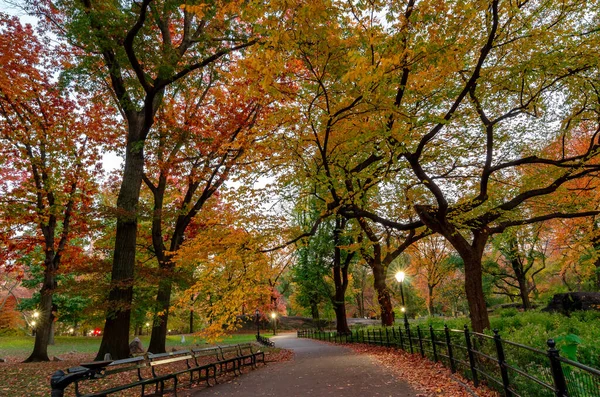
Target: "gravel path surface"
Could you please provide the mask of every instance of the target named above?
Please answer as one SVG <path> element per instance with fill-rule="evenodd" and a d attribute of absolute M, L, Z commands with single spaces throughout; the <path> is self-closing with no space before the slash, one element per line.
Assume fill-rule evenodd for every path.
<path fill-rule="evenodd" d="M 246 373 L 234 379 L 229 383 L 222 384 L 200 390 L 192 395 L 198 397 L 218 396 L 222 397 L 235 396 L 276 396 L 289 397 L 322 396 L 367 397 L 373 396 L 416 397 L 417 393 L 407 384 L 397 379 L 386 369 L 380 366 L 369 356 L 357 354 L 346 347 L 328 344 L 307 339 L 298 339 L 293 333 L 272 338 L 276 346 L 293 350 L 295 354 L 291 361 L 280 363 L 274 363 Z"/>

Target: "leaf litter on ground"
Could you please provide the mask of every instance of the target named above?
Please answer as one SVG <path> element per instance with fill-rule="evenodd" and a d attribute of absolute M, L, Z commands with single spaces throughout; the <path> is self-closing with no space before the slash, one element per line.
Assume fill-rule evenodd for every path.
<path fill-rule="evenodd" d="M 364 344 L 345 344 L 359 354 L 367 354 L 388 369 L 400 379 L 406 381 L 418 392 L 417 397 L 473 397 L 472 391 L 479 397 L 499 397 L 498 393 L 481 386 L 476 388 L 471 381 L 466 379 L 457 373 L 454 374 L 440 363 L 435 363 L 416 354 L 411 354 L 401 350 L 388 347 L 375 346 Z"/>
<path fill-rule="evenodd" d="M 90 353 L 67 353 L 59 356 L 64 361 L 56 361 L 32 363 L 22 363 L 26 356 L 13 356 L 3 357 L 8 361 L 0 364 L 0 397 L 47 397 L 50 393 L 50 377 L 56 370 L 62 370 L 66 372 L 68 368 L 77 366 L 81 363 L 93 361 L 95 355 Z M 114 374 L 107 378 L 81 383 L 80 392 L 86 392 L 137 381 L 137 375 L 134 370 L 130 373 Z M 265 349 L 265 362 L 272 363 L 286 361 L 291 359 L 293 352 L 283 349 Z M 188 395 L 194 390 L 205 386 L 204 381 L 197 384 L 178 386 L 178 395 Z M 119 396 L 140 396 L 140 387 L 118 393 Z M 181 368 L 176 363 L 163 366 L 165 372 L 174 371 Z M 220 383 L 230 381 L 235 377 L 229 373 L 217 378 Z M 65 391 L 65 397 L 75 396 L 74 386 L 70 385 Z M 148 373 L 143 377 L 147 378 L 152 376 Z M 165 386 L 170 388 L 170 384 Z M 184 379 L 185 375 L 180 377 Z"/>

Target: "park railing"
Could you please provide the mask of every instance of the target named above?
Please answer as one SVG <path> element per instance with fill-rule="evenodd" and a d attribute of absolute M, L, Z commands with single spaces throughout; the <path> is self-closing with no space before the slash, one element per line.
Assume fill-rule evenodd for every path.
<path fill-rule="evenodd" d="M 472 332 L 465 326 L 463 330 L 451 329 L 446 326 L 442 329 L 415 327 L 392 327 L 354 330 L 347 334 L 321 330 L 298 330 L 298 337 L 309 338 L 338 343 L 362 343 L 397 348 L 443 364 L 453 373 L 459 372 L 477 386 L 481 383 L 500 392 L 507 397 L 600 397 L 600 370 L 592 368 L 560 356 L 552 339 L 547 341 L 547 350 L 545 351 L 509 341 L 502 338 L 496 329 L 493 335 Z"/>

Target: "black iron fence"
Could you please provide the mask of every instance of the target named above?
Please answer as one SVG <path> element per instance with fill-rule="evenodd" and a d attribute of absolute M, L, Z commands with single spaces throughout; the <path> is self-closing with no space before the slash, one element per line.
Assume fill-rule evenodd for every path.
<path fill-rule="evenodd" d="M 436 362 L 440 362 L 454 373 L 459 372 L 477 386 L 483 383 L 509 397 L 600 397 L 600 370 L 592 368 L 560 356 L 553 340 L 547 340 L 548 349 L 545 351 L 505 340 L 495 330 L 493 336 L 469 331 L 466 325 L 463 330 L 450 329 L 446 326 L 442 329 L 414 327 L 383 328 L 355 330 L 348 334 L 338 334 L 332 331 L 312 330 L 298 330 L 298 337 L 309 338 L 339 343 L 364 343 L 399 348 L 411 353 L 417 353 Z"/>

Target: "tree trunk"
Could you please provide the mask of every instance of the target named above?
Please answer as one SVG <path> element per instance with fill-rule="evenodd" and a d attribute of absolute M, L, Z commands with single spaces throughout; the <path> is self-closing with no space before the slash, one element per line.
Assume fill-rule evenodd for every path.
<path fill-rule="evenodd" d="M 51 324 L 49 340 L 48 341 L 48 345 L 55 345 L 55 327 L 56 322 L 53 320 Z"/>
<path fill-rule="evenodd" d="M 35 328 L 36 329 L 34 348 L 31 354 L 24 362 L 35 362 L 50 361 L 48 355 L 47 350 L 50 339 L 52 325 L 54 321 L 53 304 L 53 294 L 56 287 L 56 282 L 54 272 L 53 255 L 50 257 L 47 256 L 45 262 L 44 279 L 40 296 L 39 316 Z"/>
<path fill-rule="evenodd" d="M 482 332 L 486 329 L 490 329 L 490 323 L 484 296 L 482 278 L 482 263 L 481 256 L 476 253 L 472 252 L 467 255 L 461 254 L 465 267 L 465 290 L 469 307 L 472 328 L 474 332 Z"/>
<path fill-rule="evenodd" d="M 170 303 L 170 299 L 172 286 L 172 282 L 169 276 L 172 270 L 165 271 L 165 278 L 162 278 L 159 287 L 156 300 L 158 309 L 161 314 L 156 316 L 153 323 L 151 339 L 149 344 L 148 351 L 157 354 L 166 352 L 166 339 L 168 328 L 168 318 Z"/>
<path fill-rule="evenodd" d="M 348 284 L 348 267 L 351 260 L 347 258 L 346 262 L 342 264 L 341 251 L 339 245 L 339 237 L 343 228 L 345 225 L 345 221 L 341 222 L 336 222 L 335 239 L 336 245 L 334 248 L 334 260 L 333 273 L 335 292 L 333 299 L 333 305 L 336 317 L 336 329 L 339 334 L 349 334 L 350 330 L 347 322 L 345 302 L 345 295 Z"/>
<path fill-rule="evenodd" d="M 126 149 L 125 164 L 122 182 L 117 202 L 117 221 L 114 253 L 111 277 L 111 285 L 107 305 L 108 309 L 104 329 L 103 336 L 96 360 L 103 360 L 107 352 L 116 360 L 129 357 L 129 337 L 131 306 L 133 297 L 133 287 L 136 249 L 138 205 L 144 165 L 143 139 L 131 139 L 139 136 L 143 123 L 143 117 L 139 116 L 134 120 L 130 116 L 128 140 Z"/>
<path fill-rule="evenodd" d="M 527 311 L 531 309 L 531 305 L 529 295 L 529 285 L 526 276 L 520 272 L 516 274 L 519 287 L 519 293 L 522 303 L 523 309 Z"/>
<path fill-rule="evenodd" d="M 594 248 L 596 252 L 597 257 L 594 263 L 595 267 L 596 281 L 596 288 L 599 292 L 600 290 L 600 245 L 595 245 Z"/>
<path fill-rule="evenodd" d="M 364 318 L 365 316 L 364 297 L 364 293 L 361 291 L 360 293 L 356 293 L 355 296 L 356 301 L 358 310 L 358 315 L 360 318 Z"/>
<path fill-rule="evenodd" d="M 372 265 L 374 280 L 374 286 L 377 293 L 377 298 L 381 313 L 381 320 L 382 326 L 393 326 L 394 322 L 394 315 L 390 292 L 386 284 L 386 277 L 387 269 L 378 261 L 373 261 Z"/>
<path fill-rule="evenodd" d="M 313 321 L 317 321 L 320 320 L 318 305 L 316 301 L 312 301 L 310 302 L 311 314 Z"/>
<path fill-rule="evenodd" d="M 432 316 L 434 312 L 433 297 L 433 292 L 434 288 L 432 285 L 428 285 L 428 296 L 427 307 L 429 316 Z"/>
<path fill-rule="evenodd" d="M 193 308 L 190 309 L 189 318 L 189 333 L 192 334 L 194 333 L 194 312 Z"/>

